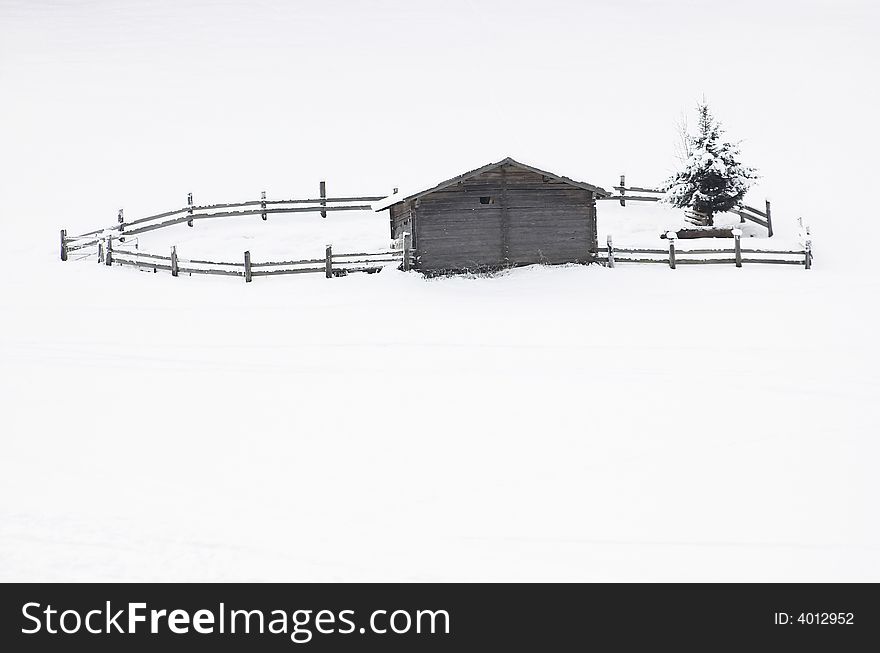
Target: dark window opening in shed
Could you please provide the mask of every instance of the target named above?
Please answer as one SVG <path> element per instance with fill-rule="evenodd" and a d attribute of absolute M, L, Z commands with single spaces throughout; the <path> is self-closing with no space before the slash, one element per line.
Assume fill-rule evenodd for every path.
<path fill-rule="evenodd" d="M 480 196 L 480 203 L 484 205 L 493 204 L 495 203 L 494 197 L 490 196 Z"/>

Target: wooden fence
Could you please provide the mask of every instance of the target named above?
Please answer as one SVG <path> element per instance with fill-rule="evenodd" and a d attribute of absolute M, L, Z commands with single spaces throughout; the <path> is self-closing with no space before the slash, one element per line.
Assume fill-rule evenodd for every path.
<path fill-rule="evenodd" d="M 265 221 L 271 214 L 293 214 L 307 212 L 319 212 L 322 218 L 326 218 L 328 212 L 345 211 L 372 210 L 371 202 L 382 200 L 384 196 L 327 197 L 326 182 L 322 180 L 319 185 L 319 196 L 314 198 L 269 200 L 263 191 L 260 199 L 234 203 L 194 205 L 192 192 L 188 194 L 186 207 L 127 221 L 123 209 L 119 209 L 115 225 L 76 236 L 69 236 L 66 230 L 61 230 L 61 260 L 66 262 L 72 252 L 91 249 L 90 254 L 95 254 L 99 243 L 106 243 L 107 236 L 124 243 L 127 237 L 184 223 L 193 228 L 196 221 L 216 218 L 258 216 Z"/>
<path fill-rule="evenodd" d="M 810 239 L 805 240 L 803 250 L 777 250 L 742 247 L 741 234 L 734 232 L 734 248 L 701 248 L 677 249 L 675 234 L 671 231 L 668 235 L 668 249 L 636 248 L 617 248 L 613 246 L 612 237 L 608 235 L 606 249 L 597 253 L 596 260 L 613 269 L 617 263 L 659 263 L 666 264 L 673 269 L 678 265 L 701 264 L 731 264 L 741 268 L 745 264 L 778 264 L 803 266 L 807 271 L 811 268 L 813 256 Z"/>
<path fill-rule="evenodd" d="M 627 201 L 642 201 L 655 202 L 662 199 L 663 191 L 655 188 L 632 186 L 626 187 L 625 175 L 620 175 L 620 185 L 612 187 L 620 194 L 598 199 L 619 201 L 621 206 L 625 206 Z M 767 229 L 769 238 L 773 236 L 773 232 L 771 208 L 769 200 L 765 200 L 765 211 L 743 204 L 738 210 L 731 211 L 739 216 L 741 222 L 750 221 Z"/>
<path fill-rule="evenodd" d="M 382 200 L 384 196 L 327 197 L 326 181 L 320 181 L 318 198 L 269 200 L 264 190 L 259 200 L 195 206 L 190 192 L 185 207 L 133 220 L 126 221 L 123 208 L 118 211 L 116 225 L 69 237 L 67 230 L 61 230 L 60 255 L 62 261 L 93 256 L 105 266 L 120 265 L 153 272 L 168 271 L 172 276 L 202 274 L 244 277 L 245 282 L 251 282 L 254 277 L 323 272 L 328 279 L 354 272 L 378 272 L 388 264 L 397 263 L 405 271 L 411 269 L 414 259 L 411 247 L 411 237 L 408 233 L 393 243 L 391 249 L 374 252 L 334 253 L 331 245 L 327 246 L 323 257 L 311 259 L 254 262 L 248 250 L 239 261 L 217 261 L 180 258 L 175 245 L 168 256 L 138 250 L 137 235 L 183 223 L 193 228 L 195 221 L 216 218 L 258 216 L 265 221 L 269 215 L 311 212 L 318 212 L 325 219 L 328 212 L 341 211 L 372 210 L 371 202 Z"/>
<path fill-rule="evenodd" d="M 99 230 L 76 236 L 68 236 L 66 230 L 61 230 L 61 240 L 60 257 L 62 261 L 67 261 L 71 257 L 75 260 L 88 257 L 97 254 L 99 246 L 104 240 L 103 230 Z"/>
<path fill-rule="evenodd" d="M 108 236 L 106 242 L 99 244 L 98 261 L 108 266 L 116 265 L 129 266 L 152 272 L 167 271 L 173 276 L 200 274 L 244 277 L 245 282 L 251 282 L 254 277 L 312 273 L 322 273 L 328 278 L 359 272 L 373 273 L 382 270 L 387 264 L 396 263 L 405 271 L 410 270 L 414 262 L 411 246 L 411 237 L 408 233 L 393 244 L 392 249 L 373 252 L 333 253 L 332 246 L 327 245 L 323 258 L 253 262 L 250 251 L 244 251 L 241 261 L 217 261 L 181 258 L 175 245 L 168 256 L 114 247 L 112 237 Z"/>

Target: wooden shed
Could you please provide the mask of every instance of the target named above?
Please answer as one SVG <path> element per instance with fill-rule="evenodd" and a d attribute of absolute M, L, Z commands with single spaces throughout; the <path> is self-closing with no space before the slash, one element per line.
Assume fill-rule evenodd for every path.
<path fill-rule="evenodd" d="M 597 249 L 596 198 L 611 195 L 602 188 L 542 170 L 506 158 L 439 183 L 428 189 L 407 195 L 394 194 L 374 206 L 377 211 L 390 210 L 391 238 L 399 238 L 403 232 L 411 233 L 417 269 L 426 272 L 450 272 L 468 270 L 485 270 L 538 263 L 586 263 L 593 260 Z"/>

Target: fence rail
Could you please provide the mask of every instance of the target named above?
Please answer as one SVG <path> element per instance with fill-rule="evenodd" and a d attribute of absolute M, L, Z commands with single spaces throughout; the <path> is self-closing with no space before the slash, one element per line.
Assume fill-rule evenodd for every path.
<path fill-rule="evenodd" d="M 168 271 L 174 276 L 200 274 L 244 277 L 246 282 L 251 282 L 254 277 L 312 273 L 324 273 L 327 279 L 355 272 L 375 273 L 381 271 L 388 264 L 397 263 L 406 272 L 416 263 L 411 247 L 411 234 L 405 233 L 390 249 L 371 252 L 333 253 L 332 246 L 328 245 L 323 258 L 255 262 L 251 260 L 251 252 L 245 251 L 241 262 L 218 261 L 182 258 L 178 254 L 176 246 L 172 247 L 170 256 L 135 250 L 123 249 L 113 246 L 113 236 L 107 236 L 106 242 L 98 244 L 104 246 L 98 261 L 108 266 L 117 265 L 133 267 L 142 270 L 155 272 Z"/>
<path fill-rule="evenodd" d="M 113 241 L 125 242 L 127 236 L 131 236 L 184 223 L 191 227 L 199 220 L 230 217 L 260 216 L 265 222 L 271 214 L 292 214 L 308 212 L 319 212 L 322 218 L 326 218 L 328 212 L 347 211 L 371 211 L 371 203 L 385 198 L 380 195 L 331 197 L 327 196 L 325 180 L 319 183 L 319 196 L 313 198 L 267 199 L 265 190 L 261 194 L 261 199 L 239 202 L 198 205 L 194 204 L 192 193 L 188 194 L 186 207 L 126 221 L 123 208 L 118 210 L 117 224 L 77 235 L 69 235 L 67 230 L 61 230 L 60 255 L 62 261 L 67 261 L 70 253 L 107 244 L 108 236 Z"/>
<path fill-rule="evenodd" d="M 626 206 L 626 201 L 656 202 L 661 200 L 661 195 L 665 192 L 656 188 L 633 186 L 626 186 L 626 180 L 625 175 L 620 175 L 620 185 L 612 186 L 619 194 L 598 199 L 607 200 L 618 200 L 621 206 Z M 770 200 L 765 200 L 765 211 L 746 205 L 740 206 L 738 210 L 730 211 L 740 217 L 741 222 L 750 221 L 767 229 L 769 238 L 773 236 L 773 230 Z M 628 194 L 635 191 L 636 195 Z M 640 193 L 648 193 L 646 195 Z"/>
<path fill-rule="evenodd" d="M 669 232 L 667 236 L 669 245 L 668 249 L 642 248 L 617 248 L 613 246 L 612 236 L 608 235 L 606 249 L 596 252 L 595 260 L 613 269 L 617 263 L 657 263 L 666 264 L 674 270 L 677 265 L 708 264 L 733 264 L 737 267 L 752 263 L 798 265 L 810 270 L 813 258 L 811 241 L 806 239 L 802 250 L 788 250 L 745 248 L 741 246 L 741 234 L 734 230 L 734 248 L 709 248 L 677 249 L 674 232 Z M 788 256 L 793 258 L 778 258 L 780 256 Z M 743 254 L 752 255 L 744 258 Z M 776 258 L 767 258 L 768 255 Z"/>

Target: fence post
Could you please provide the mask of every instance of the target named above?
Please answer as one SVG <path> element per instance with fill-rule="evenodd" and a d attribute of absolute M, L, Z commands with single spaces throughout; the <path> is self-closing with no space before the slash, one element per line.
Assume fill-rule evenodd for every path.
<path fill-rule="evenodd" d="M 669 231 L 667 234 L 667 238 L 669 241 L 669 265 L 671 269 L 676 269 L 675 252 L 675 242 L 676 236 L 675 232 Z"/>
<path fill-rule="evenodd" d="M 173 277 L 177 277 L 179 273 L 178 256 L 177 258 L 176 246 L 172 246 L 171 251 L 171 273 Z"/>
<path fill-rule="evenodd" d="M 99 240 L 98 245 L 98 262 L 99 264 L 103 263 L 104 259 L 104 249 L 103 244 Z"/>
<path fill-rule="evenodd" d="M 765 200 L 765 207 L 766 217 L 768 232 L 768 237 L 773 237 L 773 230 L 771 214 L 771 206 L 769 200 Z"/>
<path fill-rule="evenodd" d="M 812 258 L 811 247 L 811 240 L 807 239 L 804 244 L 805 256 L 805 269 L 807 270 L 811 269 L 811 262 Z"/>
<path fill-rule="evenodd" d="M 67 230 L 63 229 L 60 232 L 60 255 L 61 261 L 68 261 L 68 252 L 66 239 L 67 235 Z"/>
<path fill-rule="evenodd" d="M 326 207 L 327 204 L 325 200 L 327 195 L 326 194 L 326 181 L 320 181 L 320 185 L 319 190 L 322 201 L 320 202 L 321 206 Z M 322 210 L 320 213 L 322 218 L 326 218 L 327 214 L 326 210 Z"/>
<path fill-rule="evenodd" d="M 119 228 L 120 232 L 124 232 L 124 211 L 121 207 L 118 211 L 118 215 L 117 219 L 119 224 Z"/>
<path fill-rule="evenodd" d="M 625 194 L 625 176 L 623 173 L 620 177 L 620 187 L 621 185 L 620 193 L 621 197 L 619 201 L 621 206 L 625 206 L 625 200 L 623 197 Z"/>
<path fill-rule="evenodd" d="M 734 240 L 735 258 L 735 263 L 736 267 L 741 268 L 742 266 L 741 243 L 741 239 L 742 231 L 739 229 L 733 229 Z"/>
<path fill-rule="evenodd" d="M 411 234 L 408 232 L 403 232 L 403 271 L 410 271 L 411 240 Z"/>
<path fill-rule="evenodd" d="M 608 257 L 607 266 L 610 268 L 614 268 L 615 264 L 612 240 L 612 236 L 609 234 L 607 237 L 607 247 Z"/>
<path fill-rule="evenodd" d="M 112 265 L 112 236 L 108 234 L 106 241 L 105 265 L 110 266 Z"/>
<path fill-rule="evenodd" d="M 325 274 L 326 278 L 330 279 L 333 275 L 332 268 L 332 245 L 328 244 L 325 251 Z"/>
<path fill-rule="evenodd" d="M 193 197 L 192 192 L 188 193 L 187 203 L 189 208 L 188 211 L 190 218 L 187 222 L 187 227 L 193 227 L 193 221 L 192 217 L 193 213 Z"/>
<path fill-rule="evenodd" d="M 244 255 L 244 272 L 245 282 L 248 283 L 252 281 L 251 262 L 250 252 L 245 250 Z"/>
<path fill-rule="evenodd" d="M 263 211 L 261 215 L 263 221 L 267 221 L 266 204 L 266 191 L 261 191 L 261 210 Z"/>

